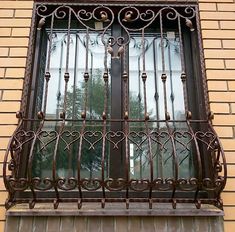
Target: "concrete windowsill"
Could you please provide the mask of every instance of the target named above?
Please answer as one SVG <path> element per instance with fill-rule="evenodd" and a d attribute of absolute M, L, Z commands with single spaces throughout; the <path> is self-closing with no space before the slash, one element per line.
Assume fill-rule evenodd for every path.
<path fill-rule="evenodd" d="M 130 208 L 128 209 L 125 208 L 125 204 L 115 203 L 106 203 L 104 210 L 101 208 L 101 204 L 95 203 L 83 203 L 82 209 L 78 209 L 76 204 L 72 203 L 60 203 L 58 209 L 54 209 L 52 204 L 46 203 L 37 203 L 34 209 L 29 209 L 28 204 L 20 204 L 16 205 L 8 210 L 6 214 L 8 216 L 223 216 L 224 212 L 212 205 L 203 204 L 201 209 L 196 209 L 195 205 L 191 204 L 177 204 L 177 209 L 172 209 L 172 204 L 163 203 L 153 204 L 153 208 L 151 209 L 148 208 L 148 204 L 144 203 L 130 203 Z"/>

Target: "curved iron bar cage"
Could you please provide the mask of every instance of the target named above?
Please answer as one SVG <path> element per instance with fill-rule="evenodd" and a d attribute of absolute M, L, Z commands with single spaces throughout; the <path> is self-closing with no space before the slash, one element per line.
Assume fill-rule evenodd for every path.
<path fill-rule="evenodd" d="M 30 42 L 29 58 L 22 102 L 22 111 L 17 113 L 19 124 L 11 138 L 6 153 L 3 169 L 4 182 L 9 195 L 6 204 L 6 209 L 17 203 L 28 202 L 31 209 L 38 202 L 53 202 L 56 209 L 60 202 L 77 202 L 80 209 L 83 202 L 100 202 L 104 209 L 106 202 L 125 202 L 128 209 L 130 202 L 146 202 L 151 209 L 153 204 L 160 202 L 171 202 L 173 208 L 177 208 L 177 203 L 193 203 L 199 209 L 202 203 L 213 204 L 222 208 L 222 201 L 220 195 L 226 183 L 227 171 L 224 152 L 218 137 L 212 126 L 211 121 L 213 117 L 212 113 L 208 113 L 205 117 L 194 118 L 190 110 L 188 95 L 186 64 L 182 28 L 186 28 L 191 33 L 195 33 L 200 38 L 199 22 L 197 5 L 167 5 L 153 4 L 150 8 L 148 5 L 122 6 L 102 5 L 98 6 L 78 4 L 35 4 L 32 28 L 32 37 L 40 38 L 43 28 L 48 24 L 49 36 L 48 53 L 44 76 L 44 94 L 42 108 L 37 114 L 37 118 L 31 115 L 28 109 L 31 83 L 31 73 L 36 72 L 37 63 L 32 66 L 33 54 L 37 53 L 37 39 Z M 68 93 L 68 84 L 70 79 L 69 66 L 69 57 L 72 26 L 72 21 L 76 21 L 85 31 L 86 57 L 89 52 L 89 33 L 95 31 L 99 33 L 104 51 L 103 86 L 103 113 L 97 118 L 90 118 L 87 112 L 88 104 L 88 88 L 90 79 L 89 64 L 86 58 L 84 73 L 84 85 L 82 109 L 79 118 L 67 118 L 67 111 L 68 103 L 66 97 Z M 53 50 L 54 23 L 61 20 L 66 21 L 67 33 L 63 40 L 67 41 L 66 45 L 64 81 L 64 99 L 59 117 L 52 119 L 47 116 L 48 86 L 52 76 L 50 72 L 50 55 Z M 180 77 L 182 84 L 184 112 L 184 117 L 177 120 L 169 113 L 166 82 L 168 78 L 166 67 L 166 59 L 163 49 L 166 43 L 163 26 L 166 22 L 178 28 L 178 41 L 180 53 L 181 69 Z M 164 119 L 152 118 L 148 111 L 147 91 L 148 73 L 146 66 L 146 49 L 145 30 L 154 23 L 159 27 L 159 36 L 161 56 L 161 77 L 163 91 Z M 143 114 L 138 118 L 132 118 L 130 114 L 128 88 L 128 47 L 132 39 L 131 33 L 141 33 L 140 46 L 141 67 L 139 80 L 142 84 Z M 108 57 L 121 60 L 123 64 L 121 77 L 122 87 L 122 103 L 121 118 L 111 118 L 108 108 L 110 75 L 107 62 Z M 91 150 L 99 149 L 100 175 L 87 178 L 81 176 L 83 149 L 85 144 Z M 59 174 L 57 169 L 59 150 L 70 153 L 73 145 L 77 146 L 75 157 L 75 174 L 65 177 Z M 144 154 L 145 161 L 148 165 L 148 176 L 136 178 L 131 176 L 130 163 L 131 155 L 130 142 L 137 152 Z M 34 157 L 49 148 L 52 156 L 51 167 L 51 174 L 47 177 L 37 176 L 34 172 Z M 122 167 L 111 167 L 123 170 L 122 174 L 114 176 L 107 174 L 107 149 L 122 153 Z M 169 174 L 160 175 L 153 163 L 159 153 L 167 152 L 164 163 L 171 159 L 171 170 Z M 180 174 L 182 164 L 191 150 L 195 171 L 185 177 Z M 203 69 L 203 55 L 199 38 L 197 42 L 202 70 L 200 74 L 204 88 L 204 101 L 207 101 L 206 87 Z M 125 35 L 115 36 L 106 34 L 114 23 L 118 23 Z M 118 130 L 114 130 L 108 125 L 119 122 L 122 126 Z M 131 127 L 130 123 L 141 123 L 141 127 L 136 130 Z M 55 129 L 45 128 L 46 123 L 56 123 Z M 68 127 L 68 123 L 80 123 L 80 127 Z M 89 127 L 93 123 L 99 127 L 95 129 Z M 207 104 L 204 111 L 209 112 Z M 96 27 L 98 21 L 102 27 Z M 174 95 L 171 88 L 171 99 Z M 176 124 L 183 125 L 177 128 Z M 185 157 L 179 157 L 184 153 Z"/>

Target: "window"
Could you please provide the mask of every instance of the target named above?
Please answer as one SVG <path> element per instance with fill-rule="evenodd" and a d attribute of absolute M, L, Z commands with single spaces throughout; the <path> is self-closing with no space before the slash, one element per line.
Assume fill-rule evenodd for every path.
<path fill-rule="evenodd" d="M 32 208 L 36 202 L 53 201 L 56 209 L 59 203 L 65 201 L 78 202 L 78 206 L 82 208 L 82 202 L 99 201 L 104 208 L 106 202 L 126 202 L 127 209 L 130 202 L 139 201 L 148 202 L 150 209 L 155 202 L 171 202 L 174 209 L 179 201 L 193 203 L 200 209 L 201 203 L 212 203 L 222 208 L 220 194 L 226 182 L 226 165 L 223 151 L 217 136 L 211 125 L 206 98 L 206 91 L 203 69 L 202 53 L 197 5 L 164 5 L 155 3 L 150 5 L 138 4 L 134 6 L 109 4 L 102 5 L 84 4 L 35 4 L 34 15 L 32 33 L 28 66 L 29 73 L 26 78 L 22 103 L 22 111 L 16 115 L 20 118 L 19 126 L 11 138 L 4 163 L 4 177 L 9 196 L 7 208 L 16 202 L 29 202 Z M 6 171 L 7 163 L 12 172 L 9 176 Z"/>

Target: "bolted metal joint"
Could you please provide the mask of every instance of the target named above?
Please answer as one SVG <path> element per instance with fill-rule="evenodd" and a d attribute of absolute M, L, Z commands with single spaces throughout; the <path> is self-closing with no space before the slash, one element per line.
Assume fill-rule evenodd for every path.
<path fill-rule="evenodd" d="M 60 112 L 60 117 L 61 119 L 65 119 L 65 117 L 66 115 L 64 111 L 62 112 Z"/>
<path fill-rule="evenodd" d="M 127 72 L 123 72 L 122 77 L 125 82 L 128 80 L 128 76 Z"/>
<path fill-rule="evenodd" d="M 183 82 L 186 81 L 186 74 L 184 73 L 181 74 L 181 79 Z"/>
<path fill-rule="evenodd" d="M 214 118 L 214 114 L 211 110 L 208 114 L 208 118 L 209 120 L 213 120 Z"/>
<path fill-rule="evenodd" d="M 86 112 L 83 111 L 81 114 L 81 118 L 84 119 L 86 118 Z"/>
<path fill-rule="evenodd" d="M 146 113 L 145 118 L 145 119 L 147 122 L 150 118 L 148 113 Z"/>
<path fill-rule="evenodd" d="M 126 120 L 128 120 L 129 116 L 127 111 L 125 111 L 124 118 Z"/>
<path fill-rule="evenodd" d="M 187 111 L 186 114 L 186 119 L 188 120 L 192 119 L 192 115 L 191 111 Z"/>
<path fill-rule="evenodd" d="M 66 72 L 64 75 L 64 78 L 65 82 L 68 82 L 70 77 L 69 75 L 70 74 Z"/>
<path fill-rule="evenodd" d="M 167 78 L 167 76 L 164 72 L 161 76 L 162 81 L 164 81 L 165 82 Z"/>
<path fill-rule="evenodd" d="M 22 111 L 18 111 L 17 113 L 16 111 L 16 118 L 18 119 L 22 119 L 23 118 L 23 114 Z"/>
<path fill-rule="evenodd" d="M 107 118 L 106 114 L 107 113 L 103 112 L 102 117 L 103 120 L 106 120 Z"/>
<path fill-rule="evenodd" d="M 41 111 L 40 110 L 37 114 L 38 119 L 42 120 L 43 118 L 44 120 L 45 116 L 43 112 Z"/>
<path fill-rule="evenodd" d="M 84 79 L 86 83 L 89 79 L 89 73 L 87 72 L 84 73 Z"/>
<path fill-rule="evenodd" d="M 108 73 L 106 72 L 104 72 L 103 77 L 104 81 L 107 82 L 108 80 Z"/>
<path fill-rule="evenodd" d="M 45 78 L 47 82 L 49 81 L 51 76 L 50 73 L 51 72 L 46 72 L 45 74 Z"/>
<path fill-rule="evenodd" d="M 141 77 L 142 77 L 143 82 L 145 82 L 147 78 L 147 74 L 144 72 L 143 72 Z"/>

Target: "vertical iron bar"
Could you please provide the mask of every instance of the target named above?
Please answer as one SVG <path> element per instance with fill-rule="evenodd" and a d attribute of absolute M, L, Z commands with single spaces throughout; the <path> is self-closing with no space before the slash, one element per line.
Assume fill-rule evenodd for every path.
<path fill-rule="evenodd" d="M 167 77 L 165 67 L 165 60 L 164 41 L 163 27 L 162 16 L 162 12 L 160 12 L 160 27 L 161 41 L 161 45 L 162 63 L 162 74 L 161 78 L 163 83 L 164 101 L 165 115 L 165 121 L 172 146 L 173 164 L 174 179 L 172 185 L 173 185 L 172 198 L 172 204 L 173 208 L 176 208 L 176 200 L 173 198 L 175 197 L 176 185 L 178 178 L 178 162 L 177 158 L 176 149 L 173 136 L 169 124 L 170 116 L 167 109 L 167 94 L 166 81 Z"/>
<path fill-rule="evenodd" d="M 45 116 L 46 112 L 47 101 L 48 93 L 48 83 L 50 79 L 51 75 L 50 74 L 50 63 L 51 59 L 52 45 L 53 28 L 54 26 L 54 19 L 55 15 L 53 13 L 52 15 L 50 31 L 49 40 L 49 44 L 48 57 L 46 69 L 45 78 L 46 82 L 45 89 L 44 101 L 43 106 L 43 113 Z"/>
<path fill-rule="evenodd" d="M 185 114 L 188 110 L 188 99 L 187 92 L 186 79 L 185 68 L 184 53 L 182 37 L 182 31 L 181 26 L 180 15 L 178 15 L 178 25 L 179 33 L 180 45 L 180 49 L 181 65 L 181 78 L 183 85 L 184 100 L 185 112 Z"/>
<path fill-rule="evenodd" d="M 172 70 L 171 55 L 171 48 L 170 44 L 171 44 L 169 40 L 168 42 L 168 56 L 169 66 L 170 82 L 171 95 L 170 95 L 172 107 L 172 116 L 173 120 L 175 120 L 175 116 L 174 101 L 174 96 L 175 98 L 174 94 L 172 74 Z M 175 129 L 175 122 L 173 122 L 174 126 Z"/>
<path fill-rule="evenodd" d="M 155 97 L 156 113 L 157 127 L 158 131 L 160 129 L 160 125 L 158 119 L 159 121 L 159 102 L 158 85 L 158 58 L 156 52 L 156 42 L 157 38 L 156 36 L 153 40 L 153 52 L 154 70 L 154 77 L 155 93 Z M 163 177 L 163 166 L 162 159 L 159 148 L 159 144 L 157 142 L 156 157 L 157 155 L 156 161 L 157 169 L 160 170 L 156 172 L 159 173 L 160 173 L 160 177 Z M 158 158 L 159 156 L 159 160 Z"/>
<path fill-rule="evenodd" d="M 102 117 L 103 119 L 103 125 L 102 138 L 103 136 L 102 145 L 102 158 L 101 162 L 102 188 L 102 200 L 101 205 L 103 209 L 105 206 L 105 168 L 105 164 L 106 140 L 107 123 L 106 118 L 107 120 L 108 110 L 108 90 L 109 86 L 108 79 L 109 79 L 108 74 L 107 62 L 108 52 L 107 53 L 108 47 L 108 41 L 106 41 L 106 43 L 104 46 L 105 51 L 104 56 L 104 72 L 103 76 L 104 82 L 104 109 Z"/>
<path fill-rule="evenodd" d="M 150 132 L 148 127 L 148 123 L 149 117 L 147 110 L 147 97 L 146 82 L 147 78 L 145 62 L 145 32 L 143 28 L 142 30 L 141 36 L 142 52 L 142 59 L 143 63 L 142 76 L 143 87 L 144 103 L 144 119 L 146 135 L 148 140 L 148 148 L 150 168 L 149 173 L 150 171 L 150 175 L 149 194 L 149 207 L 151 210 L 152 206 L 152 198 L 153 172 L 153 164 L 152 149 L 150 136 Z"/>
<path fill-rule="evenodd" d="M 63 57 L 63 44 L 64 42 L 62 38 L 61 45 L 61 49 L 60 60 L 59 75 L 58 83 L 57 98 L 57 104 L 56 115 L 57 113 L 56 117 L 58 120 L 59 116 L 59 109 L 60 105 L 61 91 L 60 93 L 61 89 L 61 85 L 62 73 Z"/>
<path fill-rule="evenodd" d="M 75 34 L 76 40 L 75 48 L 75 52 L 74 69 L 74 73 L 73 90 L 73 96 L 72 113 L 72 120 L 74 120 L 78 118 L 76 117 L 75 119 L 76 101 L 76 97 L 79 97 L 77 96 L 76 95 L 76 94 L 78 90 L 76 84 L 77 86 L 77 73 L 78 63 L 79 47 L 78 47 L 79 45 L 78 38 L 77 34 Z"/>

